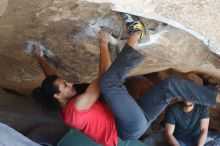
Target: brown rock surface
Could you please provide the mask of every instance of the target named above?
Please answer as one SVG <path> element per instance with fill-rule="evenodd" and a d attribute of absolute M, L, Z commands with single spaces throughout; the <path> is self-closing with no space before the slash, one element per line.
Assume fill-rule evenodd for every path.
<path fill-rule="evenodd" d="M 0 122 L 6 124 L 25 135 L 26 136 L 34 140 L 36 140 L 44 142 L 48 142 L 52 144 L 56 144 L 63 136 L 67 130 L 67 128 L 63 122 L 59 118 L 58 114 L 44 110 L 37 105 L 36 104 L 32 99 L 32 98 L 15 95 L 10 94 L 1 89 L 0 90 Z"/>
<path fill-rule="evenodd" d="M 101 0 L 103 1 L 95 0 L 85 0 L 87 1 L 103 3 L 110 3 L 113 9 L 117 11 L 127 12 L 141 16 L 151 19 L 160 21 L 164 22 L 188 32 L 204 42 L 204 43 L 210 47 L 210 49 L 220 55 L 220 32 L 219 23 L 220 17 L 219 13 L 220 11 L 219 7 L 220 5 L 220 1 L 216 0 L 184 0 L 186 1 L 178 0 L 175 1 L 171 0 L 162 1 L 164 0 L 138 0 L 134 1 L 114 0 Z"/>
<path fill-rule="evenodd" d="M 1 0 L 0 3 L 0 17 L 4 14 L 7 8 L 8 4 L 8 0 Z"/>

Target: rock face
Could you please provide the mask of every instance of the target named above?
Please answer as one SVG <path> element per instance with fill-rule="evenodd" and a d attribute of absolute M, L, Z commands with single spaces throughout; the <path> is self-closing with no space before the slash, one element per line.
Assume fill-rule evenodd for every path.
<path fill-rule="evenodd" d="M 102 26 L 106 26 L 112 29 L 114 38 L 110 46 L 111 55 L 113 59 L 116 57 L 125 43 L 127 35 L 126 26 L 123 22 L 118 12 L 112 11 L 112 9 L 140 15 L 149 32 L 145 39 L 139 45 L 139 50 L 144 53 L 145 59 L 143 63 L 129 75 L 146 74 L 156 72 L 161 72 L 158 80 L 171 75 L 165 71 L 172 69 L 179 72 L 190 72 L 197 73 L 200 78 L 195 79 L 201 83 L 204 81 L 213 85 L 220 85 L 220 62 L 218 54 L 220 46 L 219 11 L 220 1 L 211 1 L 206 0 L 194 1 L 190 0 L 184 1 L 179 0 L 175 1 L 169 0 L 165 2 L 161 0 L 155 1 L 150 1 L 139 0 L 132 2 L 118 0 L 106 1 L 101 1 L 107 3 L 93 3 L 97 1 L 57 0 L 0 0 L 0 7 L 0 87 L 21 95 L 27 97 L 22 99 L 22 101 L 30 100 L 30 93 L 33 88 L 39 85 L 44 76 L 36 60 L 30 52 L 30 42 L 34 42 L 41 43 L 47 51 L 49 50 L 47 59 L 53 67 L 57 69 L 57 73 L 74 83 L 89 82 L 95 77 L 97 72 L 99 55 L 98 40 L 96 32 L 99 31 Z M 24 106 L 16 98 L 4 99 L 9 96 L 0 91 L 0 96 L 5 104 L 0 106 L 6 113 L 14 108 L 4 108 L 10 104 L 16 106 Z M 211 128 L 219 130 L 219 121 L 211 120 Z M 219 109 L 212 111 L 211 115 L 214 119 L 220 116 Z M 20 125 L 18 130 L 25 133 L 25 125 Z M 27 123 L 32 124 L 32 116 L 28 116 L 31 120 Z M 5 117 L 0 120 L 5 123 Z M 29 137 L 35 137 L 33 132 Z M 21 109 L 20 113 L 25 112 Z M 193 78 L 194 74 L 189 76 Z"/>
<path fill-rule="evenodd" d="M 8 4 L 8 0 L 4 0 L 0 1 L 0 6 L 1 4 L 0 11 L 0 17 L 2 17 L 2 16 L 5 12 L 7 8 Z"/>
<path fill-rule="evenodd" d="M 74 82 L 89 82 L 95 77 L 97 69 L 99 53 L 97 35 L 93 32 L 99 30 L 101 26 L 107 26 L 111 28 L 119 39 L 115 40 L 114 46 L 111 50 L 114 58 L 122 47 L 125 42 L 122 38 L 126 35 L 126 28 L 117 12 L 113 12 L 108 4 L 97 4 L 85 2 L 65 0 L 66 1 L 52 1 L 48 0 L 44 1 L 17 1 L 9 0 L 7 10 L 2 16 L 0 22 L 0 41 L 1 45 L 0 50 L 0 67 L 2 68 L 0 78 L 2 86 L 13 88 L 23 92 L 28 92 L 42 80 L 43 76 L 35 58 L 29 54 L 24 52 L 26 48 L 26 42 L 30 40 L 36 40 L 42 43 L 46 48 L 51 50 L 55 54 L 55 58 L 49 58 L 51 64 L 55 66 L 62 75 Z M 140 46 L 141 50 L 144 51 L 146 58 L 142 65 L 132 74 L 143 74 L 173 68 L 184 72 L 195 71 L 207 74 L 207 75 L 219 78 L 218 66 L 219 62 L 218 57 L 211 52 L 204 43 L 188 33 L 169 25 L 165 27 L 158 22 L 151 20 L 143 19 L 147 28 L 154 31 L 150 31 L 148 37 Z"/>
<path fill-rule="evenodd" d="M 160 0 L 154 1 L 156 0 L 145 0 L 147 1 L 141 0 L 134 1 L 114 0 L 101 0 L 103 1 L 95 0 L 85 0 L 87 1 L 103 3 L 110 3 L 113 9 L 117 11 L 127 12 L 155 20 L 162 21 L 176 27 L 188 32 L 195 36 L 201 40 L 210 47 L 210 49 L 218 54 L 220 53 L 220 42 L 219 38 L 220 38 L 219 20 L 220 16 L 219 14 L 220 10 L 219 8 L 220 2 L 216 0 L 188 0 L 184 1 L 178 0 L 174 1 L 170 0 L 166 1 Z"/>
<path fill-rule="evenodd" d="M 65 125 L 55 113 L 44 110 L 38 106 L 36 104 L 31 98 L 15 95 L 10 94 L 4 91 L 5 90 L 0 90 L 0 123 L 2 123 L 6 124 L 28 137 L 35 141 L 47 142 L 55 145 L 63 136 L 66 132 L 68 128 Z"/>

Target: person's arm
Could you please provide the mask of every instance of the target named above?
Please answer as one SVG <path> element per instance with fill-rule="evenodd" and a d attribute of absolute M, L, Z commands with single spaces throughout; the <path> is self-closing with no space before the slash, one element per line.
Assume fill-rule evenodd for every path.
<path fill-rule="evenodd" d="M 54 70 L 47 62 L 43 57 L 43 52 L 40 52 L 43 50 L 40 50 L 39 46 L 35 45 L 31 46 L 33 47 L 34 53 L 36 57 L 37 58 L 40 65 L 46 77 L 51 75 L 55 74 L 55 71 Z"/>
<path fill-rule="evenodd" d="M 100 95 L 100 90 L 99 83 L 102 76 L 107 70 L 110 67 L 111 63 L 110 52 L 109 54 L 108 46 L 109 38 L 111 34 L 108 32 L 103 30 L 99 32 L 99 42 L 100 52 L 99 69 L 97 74 L 97 78 L 91 82 L 91 83 L 86 90 L 85 93 L 81 94 L 77 99 L 75 103 L 75 107 L 80 110 L 85 110 L 90 108 L 96 101 Z"/>
<path fill-rule="evenodd" d="M 209 118 L 204 118 L 206 119 L 201 119 L 200 124 L 200 133 L 198 141 L 198 145 L 196 146 L 203 146 L 205 143 L 207 137 L 208 131 L 209 122 Z"/>
<path fill-rule="evenodd" d="M 169 144 L 172 146 L 180 146 L 178 142 L 174 136 L 173 137 L 173 133 L 175 129 L 175 125 L 171 124 L 165 124 L 165 136 L 168 143 Z"/>
<path fill-rule="evenodd" d="M 53 69 L 47 62 L 44 58 L 40 57 L 38 57 L 38 60 L 39 64 L 40 64 L 45 76 L 47 77 L 56 73 L 55 72 Z"/>

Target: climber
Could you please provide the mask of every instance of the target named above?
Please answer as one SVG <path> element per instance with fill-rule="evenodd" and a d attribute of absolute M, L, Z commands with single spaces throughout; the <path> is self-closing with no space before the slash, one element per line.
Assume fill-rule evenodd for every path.
<path fill-rule="evenodd" d="M 108 68 L 111 64 L 111 61 L 108 49 L 109 38 L 111 34 L 108 30 L 104 29 L 99 32 L 99 40 L 100 54 L 99 69 L 97 74 L 97 78 L 93 80 L 87 88 L 84 93 L 80 94 L 76 93 L 75 85 L 57 76 L 52 68 L 46 61 L 44 57 L 43 51 L 37 46 L 33 46 L 34 52 L 37 57 L 46 77 L 43 81 L 40 87 L 33 90 L 33 95 L 38 103 L 45 107 L 56 111 L 60 110 L 62 117 L 66 124 L 82 131 L 83 133 L 92 138 L 98 143 L 106 145 L 117 145 L 117 135 L 114 118 L 110 110 L 105 103 L 102 103 L 96 99 L 98 99 L 100 95 L 100 90 L 99 83 L 101 78 L 103 74 Z"/>
<path fill-rule="evenodd" d="M 75 84 L 68 82 L 55 74 L 46 62 L 39 48 L 35 46 L 35 52 L 46 76 L 41 85 L 41 87 L 34 89 L 33 94 L 34 98 L 42 105 L 45 107 L 61 111 L 61 116 L 66 124 L 79 130 L 100 144 L 107 146 L 113 146 L 117 145 L 119 140 L 118 136 L 124 140 L 130 140 L 139 138 L 147 129 L 152 121 L 156 118 L 167 105 L 169 102 L 177 97 L 182 99 L 191 100 L 197 103 L 210 106 L 214 106 L 216 102 L 216 95 L 219 102 L 220 100 L 220 96 L 217 96 L 217 90 L 208 88 L 208 87 L 196 85 L 188 81 L 174 78 L 170 78 L 161 82 L 143 95 L 137 102 L 129 95 L 123 83 L 127 76 L 127 74 L 143 60 L 143 55 L 136 50 L 138 40 L 144 36 L 146 32 L 143 24 L 138 18 L 124 13 L 124 19 L 129 18 L 129 21 L 126 21 L 130 35 L 125 46 L 112 65 L 108 49 L 108 44 L 111 33 L 103 30 L 99 33 L 99 37 L 100 57 L 98 74 L 96 79 L 92 81 L 84 93 L 78 94 L 75 89 Z M 101 90 L 106 103 L 99 101 L 100 92 Z M 193 92 L 194 90 L 198 92 Z"/>

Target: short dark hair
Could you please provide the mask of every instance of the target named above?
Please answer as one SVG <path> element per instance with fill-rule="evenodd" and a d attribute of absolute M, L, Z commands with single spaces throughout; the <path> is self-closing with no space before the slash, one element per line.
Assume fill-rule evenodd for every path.
<path fill-rule="evenodd" d="M 56 75 L 51 75 L 47 77 L 42 81 L 41 87 L 39 87 L 35 88 L 32 92 L 32 95 L 36 102 L 43 107 L 54 111 L 58 111 L 62 108 L 61 107 L 58 101 L 54 98 L 54 94 L 59 93 L 59 87 L 55 84 L 54 83 L 59 77 Z"/>

